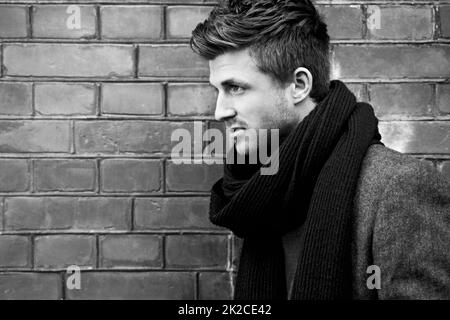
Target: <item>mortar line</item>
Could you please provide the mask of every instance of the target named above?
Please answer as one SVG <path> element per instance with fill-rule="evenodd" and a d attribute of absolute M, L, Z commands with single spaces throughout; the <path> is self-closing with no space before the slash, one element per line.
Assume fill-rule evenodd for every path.
<path fill-rule="evenodd" d="M 102 32 L 101 23 L 102 22 L 100 9 L 100 5 L 97 4 L 95 7 L 96 21 L 96 38 L 97 40 L 101 40 L 102 36 Z"/>
<path fill-rule="evenodd" d="M 32 161 L 35 159 L 29 159 L 25 158 L 25 160 L 27 164 L 27 172 L 30 178 L 29 179 L 27 189 L 31 192 L 33 192 L 34 188 L 34 165 Z"/>
<path fill-rule="evenodd" d="M 162 178 L 161 176 L 162 182 L 162 193 L 163 195 L 167 194 L 167 182 L 166 184 L 167 178 L 167 168 L 166 168 L 168 164 L 167 161 L 168 160 L 164 158 L 163 160 L 162 158 Z"/>
<path fill-rule="evenodd" d="M 95 268 L 98 269 L 100 268 L 100 239 L 99 241 L 100 235 L 96 234 L 95 236 L 96 242 L 95 247 L 96 245 L 96 257 Z"/>
<path fill-rule="evenodd" d="M 59 273 L 61 278 L 61 298 L 62 300 L 66 300 L 66 278 L 67 270 L 66 272 L 62 271 L 63 272 Z"/>
<path fill-rule="evenodd" d="M 368 40 L 369 38 L 369 32 L 367 23 L 368 19 L 367 6 L 365 5 L 361 5 L 360 8 L 361 8 L 362 16 L 362 28 L 361 33 L 362 39 Z"/>
<path fill-rule="evenodd" d="M 33 119 L 36 115 L 36 108 L 35 104 L 36 96 L 36 86 L 35 82 L 32 82 L 31 85 L 31 116 Z"/>
<path fill-rule="evenodd" d="M 31 189 L 30 191 L 33 195 L 33 193 L 36 193 L 36 172 L 35 168 L 37 159 L 30 159 L 31 172 L 30 177 L 31 175 L 31 183 L 30 181 L 31 187 L 30 185 Z"/>
<path fill-rule="evenodd" d="M 440 37 L 440 20 L 439 7 L 435 5 L 432 5 L 431 9 L 432 11 L 431 21 L 432 25 L 432 39 L 436 40 L 437 39 Z"/>
<path fill-rule="evenodd" d="M 0 78 L 1 78 L 5 75 L 3 74 L 4 72 L 4 68 L 5 70 L 3 63 L 4 63 L 3 59 L 4 53 L 4 49 L 3 51 L 4 46 L 2 42 L 0 42 Z"/>
<path fill-rule="evenodd" d="M 161 19 L 162 27 L 161 33 L 162 31 L 162 39 L 165 40 L 167 39 L 167 5 L 163 5 L 165 6 L 162 6 L 162 15 Z"/>
<path fill-rule="evenodd" d="M 135 199 L 136 201 L 135 197 L 132 197 L 131 200 L 131 206 L 130 217 L 129 222 L 130 220 L 130 231 L 134 231 L 135 229 Z"/>
<path fill-rule="evenodd" d="M 30 250 L 31 248 L 30 257 L 30 267 L 33 271 L 35 268 L 35 249 L 36 251 L 35 244 L 35 236 L 36 235 L 32 234 L 30 236 Z"/>
<path fill-rule="evenodd" d="M 199 272 L 195 272 L 194 275 L 194 282 L 195 280 L 194 287 L 194 300 L 199 300 L 199 295 L 200 287 L 199 289 L 200 283 L 199 276 Z"/>
<path fill-rule="evenodd" d="M 450 4 L 450 1 L 442 0 L 425 0 L 420 1 L 406 0 L 395 0 L 393 1 L 379 0 L 371 2 L 371 4 L 386 5 L 414 5 L 437 4 Z M 185 5 L 196 7 L 201 6 L 212 7 L 216 5 L 216 1 L 187 1 L 182 3 L 173 1 L 166 1 L 164 5 L 177 6 L 187 6 Z M 315 5 L 352 5 L 365 4 L 364 0 L 316 0 Z M 160 2 L 153 2 L 149 3 L 149 1 L 139 0 L 125 4 L 128 6 L 136 6 L 145 5 L 154 7 L 162 4 Z M 63 5 L 67 2 L 63 0 L 44 0 L 39 2 L 36 4 L 45 6 L 52 5 Z M 0 4 L 9 4 L 24 5 L 28 3 L 23 0 L 16 0 L 14 1 L 0 1 Z M 124 4 L 111 1 L 96 1 L 101 6 L 108 5 L 119 6 Z M 92 1 L 84 0 L 76 2 L 77 5 L 92 5 Z"/>
<path fill-rule="evenodd" d="M 32 39 L 33 37 L 33 19 L 34 9 L 34 5 L 30 5 L 28 6 L 27 15 L 28 13 L 27 20 L 27 35 L 28 39 Z"/>
<path fill-rule="evenodd" d="M 134 64 L 133 68 L 134 68 L 133 72 L 133 76 L 135 79 L 139 78 L 139 57 L 140 47 L 137 43 L 134 47 L 133 56 Z"/>
<path fill-rule="evenodd" d="M 6 206 L 6 202 L 5 197 L 2 197 L 1 202 L 1 219 L 0 223 L 1 228 L 0 233 L 1 235 L 5 229 L 5 218 Z"/>
<path fill-rule="evenodd" d="M 0 79 L 0 82 L 42 82 L 77 83 L 81 82 L 84 83 L 93 83 L 97 82 L 108 83 L 121 83 L 125 84 L 134 83 L 164 83 L 164 82 L 172 84 L 203 84 L 208 86 L 208 78 L 174 77 L 141 77 L 137 79 L 132 78 L 126 79 L 89 78 L 77 77 L 70 78 L 66 77 L 55 77 L 15 76 L 7 76 Z M 416 83 L 423 82 L 449 82 L 449 78 L 444 75 L 428 78 L 424 77 L 398 78 L 393 77 L 377 78 L 362 78 L 340 77 L 339 80 L 348 83 L 408 83 L 412 82 Z M 93 116 L 82 117 L 80 116 L 53 116 L 54 119 L 98 119 Z M 127 118 L 145 119 L 146 118 L 157 118 L 157 116 L 138 116 L 134 115 Z M 124 117 L 123 115 L 108 115 L 108 118 L 113 119 Z M 190 117 L 180 116 L 176 116 L 171 119 L 184 119 Z M 39 119 L 51 118 L 51 117 L 39 117 Z M 199 118 L 207 118 L 204 116 L 196 116 Z M 212 114 L 208 119 L 213 120 Z M 8 116 L 2 116 L 2 118 L 8 118 Z M 330 57 L 332 52 L 330 47 Z M 9 119 L 14 117 L 10 116 Z"/>
<path fill-rule="evenodd" d="M 162 83 L 163 87 L 163 115 L 161 115 L 165 118 L 167 118 L 168 112 L 168 92 L 169 88 L 167 80 Z"/>
<path fill-rule="evenodd" d="M 70 147 L 70 153 L 72 154 L 76 154 L 75 139 L 76 139 L 75 132 L 75 120 L 71 120 L 70 123 L 69 132 L 69 136 L 71 136 Z"/>
<path fill-rule="evenodd" d="M 97 180 L 98 186 L 98 193 L 96 194 L 100 195 L 102 194 L 101 192 L 103 187 L 102 184 L 102 176 L 101 172 L 102 166 L 103 165 L 102 162 L 103 159 L 101 158 L 97 158 L 98 166 L 98 173 L 97 171 L 98 177 L 98 182 Z"/>
<path fill-rule="evenodd" d="M 15 45 L 32 44 L 51 44 L 74 45 L 94 44 L 107 46 L 110 45 L 126 45 L 132 47 L 135 45 L 166 47 L 184 47 L 189 48 L 189 38 L 176 38 L 157 40 L 158 39 L 144 40 L 141 38 L 131 38 L 122 40 L 118 39 L 81 39 L 59 38 L 34 38 L 30 39 L 16 38 L 3 38 L 2 42 Z M 330 44 L 352 45 L 365 45 L 369 46 L 378 45 L 387 45 L 402 46 L 409 45 L 413 46 L 428 45 L 445 45 L 450 43 L 450 39 L 445 38 L 429 39 L 420 40 L 406 39 L 334 39 L 330 40 Z"/>
<path fill-rule="evenodd" d="M 96 116 L 97 118 L 101 117 L 103 112 L 102 107 L 103 99 L 102 94 L 103 96 L 103 83 L 101 82 L 97 82 L 96 85 Z"/>
<path fill-rule="evenodd" d="M 192 229 L 193 230 L 185 229 L 165 229 L 157 230 L 159 229 L 149 230 L 141 230 L 130 232 L 129 230 L 113 231 L 107 231 L 98 229 L 81 231 L 81 230 L 68 231 L 56 230 L 35 229 L 31 230 L 7 231 L 2 234 L 16 235 L 49 236 L 61 235 L 84 236 L 93 236 L 100 235 L 98 236 L 115 235 L 145 235 L 168 236 L 203 236 L 207 235 L 212 236 L 217 236 L 224 237 L 229 235 L 229 231 L 198 230 Z"/>
<path fill-rule="evenodd" d="M 197 272 L 204 273 L 202 272 L 221 273 L 227 273 L 227 271 L 223 269 L 205 268 L 197 268 L 193 269 L 188 267 L 180 268 L 162 269 L 159 267 L 121 267 L 115 268 L 107 267 L 96 269 L 86 266 L 80 267 L 81 273 L 109 273 L 113 272 L 134 273 L 152 273 L 159 272 L 164 273 L 168 272 L 173 273 L 191 273 Z M 4 268 L 0 270 L 0 272 L 10 272 L 33 273 L 67 273 L 67 268 L 58 267 L 56 268 L 36 268 L 32 270 L 29 268 Z"/>
<path fill-rule="evenodd" d="M 96 191 L 94 191 L 98 194 L 100 194 L 100 158 L 96 158 L 95 160 L 96 166 L 96 180 L 95 178 L 96 186 Z"/>

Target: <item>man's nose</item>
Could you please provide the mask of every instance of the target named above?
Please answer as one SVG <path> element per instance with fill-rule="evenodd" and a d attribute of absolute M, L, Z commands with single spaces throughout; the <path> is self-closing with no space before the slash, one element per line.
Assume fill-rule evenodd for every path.
<path fill-rule="evenodd" d="M 215 119 L 218 121 L 224 121 L 235 116 L 236 115 L 236 111 L 229 101 L 221 97 L 220 93 L 217 98 L 215 113 Z"/>

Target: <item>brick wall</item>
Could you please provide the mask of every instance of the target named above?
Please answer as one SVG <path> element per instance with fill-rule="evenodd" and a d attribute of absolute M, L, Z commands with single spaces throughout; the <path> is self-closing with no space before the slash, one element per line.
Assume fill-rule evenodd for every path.
<path fill-rule="evenodd" d="M 176 127 L 192 130 L 194 120 L 202 120 L 205 128 L 218 126 L 213 121 L 214 93 L 208 86 L 208 65 L 189 50 L 188 41 L 192 28 L 207 15 L 214 1 L 184 0 L 88 0 L 74 1 L 30 0 L 0 1 L 0 298 L 83 299 L 113 298 L 186 299 L 229 299 L 232 293 L 232 276 L 235 272 L 239 243 L 225 230 L 211 225 L 208 220 L 208 189 L 221 173 L 220 165 L 176 165 L 170 160 L 171 134 Z M 450 178 L 450 1 L 317 1 L 320 9 L 326 18 L 332 38 L 333 77 L 346 81 L 359 98 L 372 104 L 381 120 L 380 126 L 384 141 L 390 147 L 426 160 Z M 81 290 L 69 290 L 66 285 L 68 265 L 79 265 L 81 269 Z M 79 11 L 81 18 L 80 24 L 72 17 Z"/>

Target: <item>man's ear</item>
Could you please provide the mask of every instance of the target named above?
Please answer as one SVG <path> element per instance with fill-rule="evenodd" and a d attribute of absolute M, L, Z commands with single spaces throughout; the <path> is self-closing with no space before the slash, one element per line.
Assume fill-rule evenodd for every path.
<path fill-rule="evenodd" d="M 312 89 L 313 79 L 312 75 L 309 70 L 303 67 L 298 67 L 294 72 L 294 76 L 292 86 L 293 87 L 292 96 L 294 104 L 296 104 L 304 100 L 308 97 Z"/>

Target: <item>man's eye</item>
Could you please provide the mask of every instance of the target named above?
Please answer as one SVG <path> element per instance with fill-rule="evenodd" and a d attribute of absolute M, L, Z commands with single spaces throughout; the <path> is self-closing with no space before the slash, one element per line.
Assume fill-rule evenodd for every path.
<path fill-rule="evenodd" d="M 236 85 L 231 85 L 228 87 L 228 91 L 232 94 L 239 94 L 243 92 L 245 90 L 241 87 Z"/>

